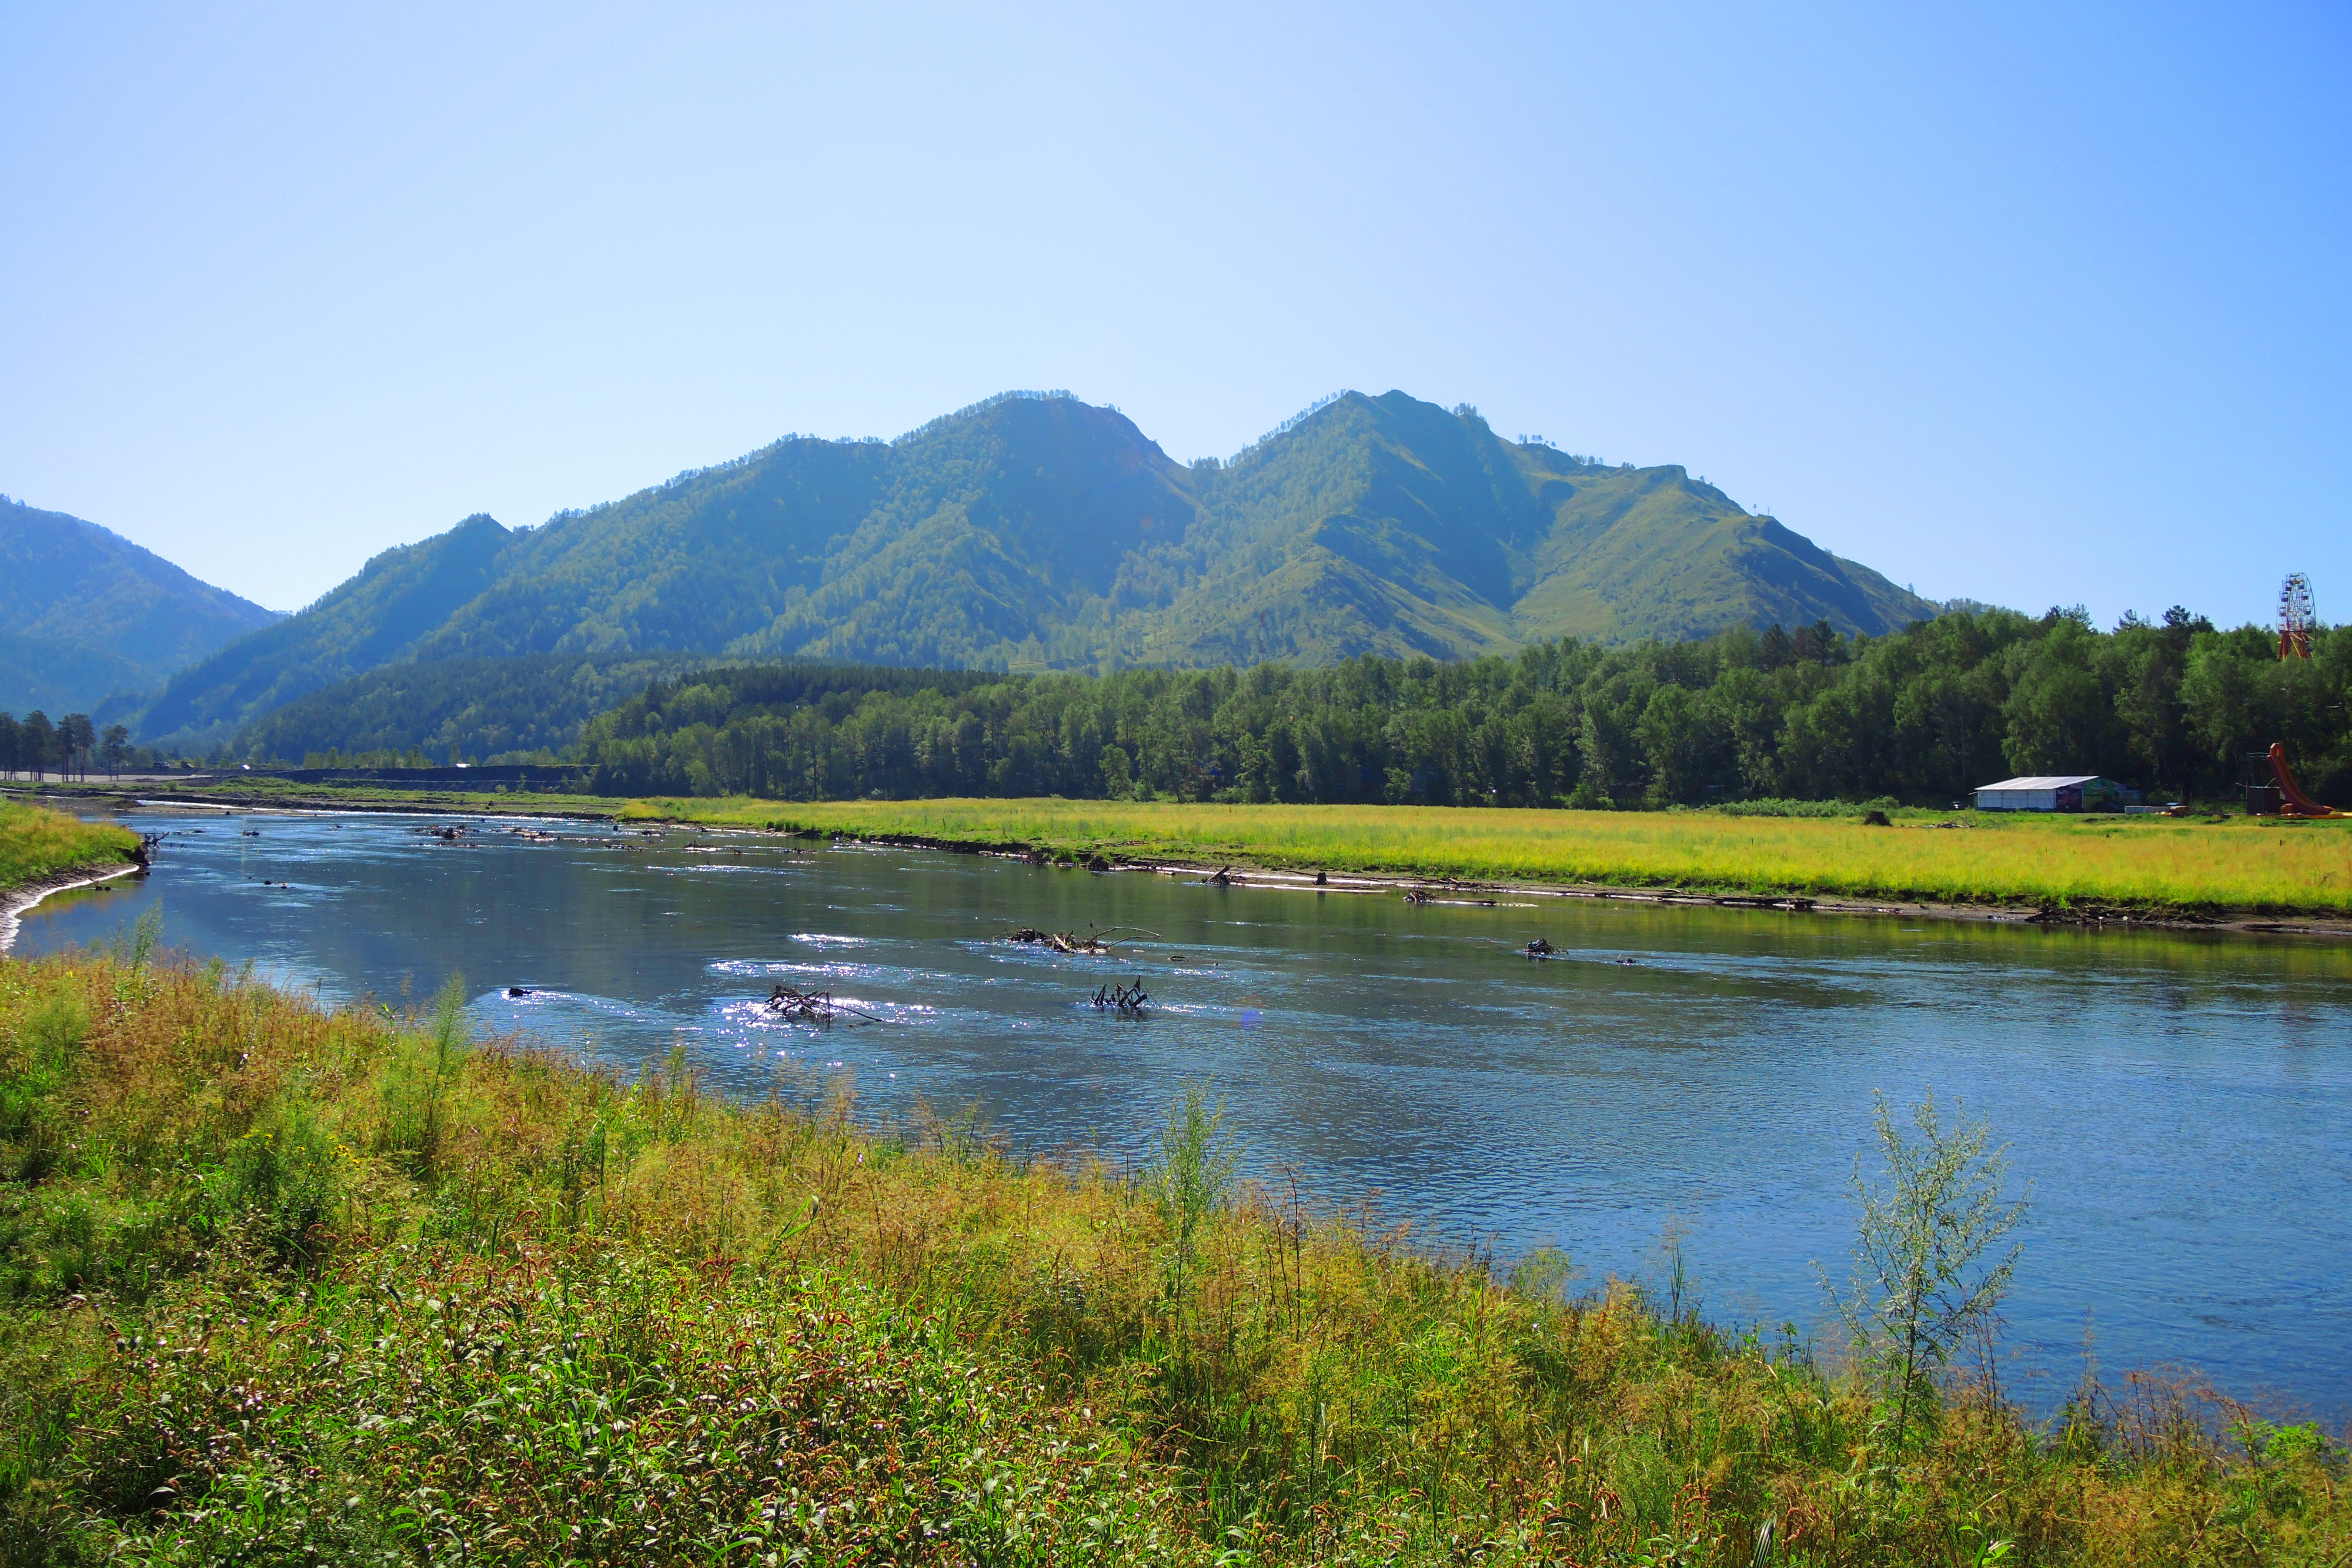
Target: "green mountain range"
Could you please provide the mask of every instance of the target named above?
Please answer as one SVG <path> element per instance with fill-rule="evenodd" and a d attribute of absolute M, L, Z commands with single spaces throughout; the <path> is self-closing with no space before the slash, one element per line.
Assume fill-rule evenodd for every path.
<path fill-rule="evenodd" d="M 1678 467 L 1608 466 L 1499 437 L 1468 407 L 1447 411 L 1393 391 L 1378 398 L 1348 392 L 1292 421 L 1228 463 L 1176 464 L 1122 414 L 1063 394 L 1006 393 L 888 443 L 790 437 L 748 456 L 533 528 L 510 530 L 478 514 L 443 535 L 385 553 L 306 611 L 223 649 L 172 680 L 140 725 L 145 736 L 205 745 L 273 707 L 394 661 L 667 652 L 1013 669 L 1216 664 L 1269 659 L 1322 664 L 1363 653 L 1464 656 L 1566 635 L 1613 642 L 1705 634 L 1735 624 L 1812 624 L 1877 634 L 1936 614 L 1933 604 L 1756 515 Z"/>
<path fill-rule="evenodd" d="M 176 566 L 95 524 L 0 497 L 0 711 L 90 711 L 119 693 L 121 706 L 159 686 L 171 675 L 246 633 L 281 619 L 279 615 L 193 577 Z"/>

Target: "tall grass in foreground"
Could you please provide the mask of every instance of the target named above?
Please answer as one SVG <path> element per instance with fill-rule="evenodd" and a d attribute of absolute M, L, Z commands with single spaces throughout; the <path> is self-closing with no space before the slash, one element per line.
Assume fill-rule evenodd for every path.
<path fill-rule="evenodd" d="M 1444 1258 L 1234 1181 L 1206 1093 L 1178 1105 L 1142 1176 L 1013 1163 L 951 1122 L 860 1132 L 842 1103 L 716 1101 L 675 1058 L 627 1083 L 537 1054 L 467 1041 L 454 1009 L 326 1011 L 220 970 L 154 963 L 129 946 L 121 955 L 0 964 L 0 1552 L 8 1563 L 1519 1563 L 1691 1564 L 2340 1563 L 2352 1540 L 2340 1456 L 2304 1427 L 2278 1432 L 2160 1385 L 2137 1382 L 2122 1403 L 2087 1388 L 2048 1431 L 1964 1381 L 1921 1389 L 1900 1433 L 1885 1394 L 1621 1284 L 1577 1293 L 1558 1254 L 1499 1273 L 1480 1256 Z"/>
<path fill-rule="evenodd" d="M 630 803 L 623 815 L 1037 845 L 1082 853 L 1241 861 L 1274 866 L 1605 884 L 1823 894 L 1965 902 L 2084 903 L 2282 912 L 2352 913 L 2352 823 L 2064 817 L 2034 820 L 1906 811 L 1895 827 L 1866 826 L 1856 821 L 1730 816 L 1716 812 L 1609 812 L 1433 807 L 1180 804 L 1170 802 L 959 800 L 790 803 L 749 800 L 664 799 Z"/>
<path fill-rule="evenodd" d="M 138 834 L 112 824 L 84 822 L 63 813 L 39 807 L 0 801 L 0 894 L 70 869 L 94 865 L 118 866 L 129 862 L 141 842 Z"/>

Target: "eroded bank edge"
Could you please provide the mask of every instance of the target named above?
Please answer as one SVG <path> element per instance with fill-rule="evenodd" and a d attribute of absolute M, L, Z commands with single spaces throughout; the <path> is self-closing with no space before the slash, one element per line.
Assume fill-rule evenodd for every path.
<path fill-rule="evenodd" d="M 102 862 L 66 869 L 0 893 L 0 956 L 11 951 L 21 926 L 21 916 L 49 896 L 68 891 L 94 885 L 141 873 L 149 868 L 137 862 L 110 866 Z"/>

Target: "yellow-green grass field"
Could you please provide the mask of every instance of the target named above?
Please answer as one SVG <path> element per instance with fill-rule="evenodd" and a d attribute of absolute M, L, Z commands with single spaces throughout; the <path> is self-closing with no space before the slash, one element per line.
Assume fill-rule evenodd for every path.
<path fill-rule="evenodd" d="M 1895 810 L 1893 828 L 1864 827 L 1858 816 L 1822 819 L 1734 816 L 1714 811 L 1608 812 L 1435 807 L 1253 805 L 1044 799 L 789 802 L 740 797 L 645 799 L 371 789 L 271 781 L 174 789 L 173 796 L 286 808 L 564 813 L 1041 847 L 1075 855 L 1556 883 L 1994 904 L 2116 906 L 2157 911 L 2340 916 L 2352 913 L 2352 821 L 2283 821 L 2275 819 L 2011 815 Z"/>
<path fill-rule="evenodd" d="M 1475 879 L 1885 897 L 1957 903 L 2092 904 L 2163 909 L 2337 915 L 2352 913 L 2352 821 L 2284 822 L 2238 818 L 1988 817 L 1976 813 L 1899 812 L 1894 827 L 1864 826 L 1860 820 L 1738 817 L 1706 811 L 1653 813 L 1377 806 L 1238 805 L 1045 800 L 956 800 L 788 803 L 746 799 L 656 799 L 628 802 L 623 816 L 1042 846 L 1053 852 Z"/>
<path fill-rule="evenodd" d="M 0 802 L 0 894 L 82 867 L 115 867 L 130 862 L 141 842 L 138 834 L 111 824 L 84 822 L 64 813 L 35 806 Z"/>

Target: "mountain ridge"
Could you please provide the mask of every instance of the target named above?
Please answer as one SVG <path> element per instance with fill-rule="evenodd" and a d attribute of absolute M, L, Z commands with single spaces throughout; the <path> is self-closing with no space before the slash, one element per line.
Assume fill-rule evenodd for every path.
<path fill-rule="evenodd" d="M 1449 411 L 1393 392 L 1337 395 L 1227 460 L 1177 464 L 1120 413 L 1063 394 L 999 394 L 887 443 L 794 437 L 533 528 L 509 529 L 478 513 L 446 533 L 383 553 L 299 615 L 224 649 L 172 680 L 141 723 L 149 738 L 217 737 L 267 709 L 392 661 L 659 652 L 1006 669 L 1215 664 L 1270 658 L 1320 664 L 1363 653 L 1460 657 L 1567 635 L 1611 641 L 1703 634 L 1732 624 L 1811 623 L 1876 633 L 1935 614 L 1935 606 L 1735 503 L 1678 465 L 1606 467 L 1540 444 L 1504 441 L 1466 406 Z"/>
<path fill-rule="evenodd" d="M 173 674 L 236 639 L 282 617 L 208 582 L 97 523 L 0 497 L 0 710 L 82 710 L 132 704 Z"/>

